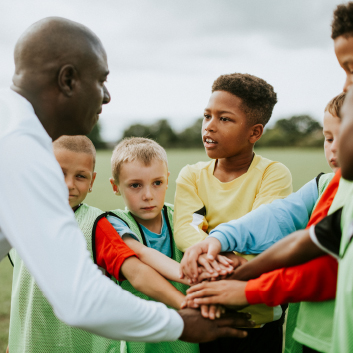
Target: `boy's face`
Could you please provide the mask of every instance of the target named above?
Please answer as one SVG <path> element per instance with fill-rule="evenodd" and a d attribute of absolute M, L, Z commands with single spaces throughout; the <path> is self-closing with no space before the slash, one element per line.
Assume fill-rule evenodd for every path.
<path fill-rule="evenodd" d="M 340 112 L 341 119 L 341 123 L 339 135 L 338 146 L 339 161 L 340 161 L 342 175 L 345 179 L 353 181 L 353 92 L 351 88 L 346 97 Z"/>
<path fill-rule="evenodd" d="M 64 174 L 65 180 L 69 193 L 69 204 L 74 211 L 81 202 L 86 198 L 88 192 L 92 189 L 96 174 L 93 170 L 94 164 L 93 156 L 89 154 L 73 152 L 68 150 L 59 148 L 54 150 L 55 156 L 61 167 Z"/>
<path fill-rule="evenodd" d="M 148 166 L 138 160 L 130 162 L 126 162 L 122 165 L 119 176 L 119 182 L 117 186 L 112 178 L 110 179 L 114 192 L 120 192 L 126 205 L 135 218 L 139 223 L 144 224 L 144 221 L 150 221 L 154 219 L 159 219 L 165 200 L 165 196 L 168 186 L 168 179 L 169 173 L 166 165 L 163 161 L 155 160 Z"/>
<path fill-rule="evenodd" d="M 202 126 L 202 137 L 206 152 L 209 157 L 214 159 L 227 158 L 235 156 L 243 151 L 247 151 L 249 147 L 252 148 L 252 145 L 249 141 L 253 127 L 249 126 L 247 122 L 247 118 L 245 113 L 241 107 L 242 103 L 242 99 L 226 91 L 214 91 L 211 96 L 204 112 L 204 118 Z"/>
<path fill-rule="evenodd" d="M 338 37 L 334 40 L 334 45 L 335 53 L 340 65 L 344 70 L 346 74 L 346 79 L 343 90 L 345 92 L 347 92 L 349 87 L 352 85 L 353 81 L 353 36 L 346 37 L 342 35 Z"/>
<path fill-rule="evenodd" d="M 325 139 L 324 146 L 325 156 L 328 163 L 333 171 L 335 172 L 339 169 L 339 165 L 337 155 L 337 149 L 338 137 L 340 126 L 340 118 L 332 116 L 327 110 L 324 115 L 323 124 L 323 132 Z"/>

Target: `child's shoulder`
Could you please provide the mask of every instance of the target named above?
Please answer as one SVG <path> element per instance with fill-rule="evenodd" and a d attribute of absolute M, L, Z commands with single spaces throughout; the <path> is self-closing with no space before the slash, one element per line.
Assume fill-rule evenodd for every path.
<path fill-rule="evenodd" d="M 289 170 L 285 165 L 280 162 L 271 160 L 256 154 L 254 158 L 254 162 L 255 162 L 254 168 L 255 168 L 263 173 L 277 173 L 285 175 L 286 174 L 290 176 L 291 174 Z"/>
<path fill-rule="evenodd" d="M 186 177 L 195 176 L 199 175 L 202 171 L 206 170 L 212 166 L 214 164 L 215 160 L 210 160 L 212 161 L 202 162 L 202 161 L 195 164 L 189 165 L 189 164 L 183 167 L 180 172 L 179 175 L 179 177 Z"/>

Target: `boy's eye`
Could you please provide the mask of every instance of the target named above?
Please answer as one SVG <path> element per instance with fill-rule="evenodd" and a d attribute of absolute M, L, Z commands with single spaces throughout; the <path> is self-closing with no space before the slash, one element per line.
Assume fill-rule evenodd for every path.
<path fill-rule="evenodd" d="M 135 189 L 139 187 L 141 185 L 137 183 L 134 183 L 130 185 L 130 187 Z"/>
<path fill-rule="evenodd" d="M 160 186 L 162 183 L 162 181 L 156 181 L 153 183 L 157 186 Z"/>
<path fill-rule="evenodd" d="M 210 119 L 212 117 L 210 115 L 206 114 L 204 114 L 204 118 L 206 119 Z"/>
<path fill-rule="evenodd" d="M 223 121 L 229 121 L 230 119 L 226 117 L 221 117 L 220 120 Z"/>
<path fill-rule="evenodd" d="M 80 174 L 76 176 L 79 178 L 86 178 L 86 176 Z"/>

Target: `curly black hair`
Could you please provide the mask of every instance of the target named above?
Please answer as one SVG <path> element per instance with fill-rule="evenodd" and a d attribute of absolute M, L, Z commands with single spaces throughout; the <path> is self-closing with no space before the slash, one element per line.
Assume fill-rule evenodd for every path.
<path fill-rule="evenodd" d="M 331 23 L 332 31 L 331 38 L 334 39 L 342 35 L 349 36 L 353 36 L 353 2 L 349 2 L 346 4 L 342 4 L 337 6 L 336 10 L 334 11 L 332 25 Z"/>
<path fill-rule="evenodd" d="M 234 73 L 232 74 L 222 75 L 215 80 L 212 86 L 212 93 L 216 91 L 226 91 L 242 99 L 242 108 L 248 119 L 249 125 L 261 124 L 265 126 L 271 117 L 273 109 L 277 101 L 277 96 L 273 89 L 273 87 L 264 80 L 249 74 Z"/>

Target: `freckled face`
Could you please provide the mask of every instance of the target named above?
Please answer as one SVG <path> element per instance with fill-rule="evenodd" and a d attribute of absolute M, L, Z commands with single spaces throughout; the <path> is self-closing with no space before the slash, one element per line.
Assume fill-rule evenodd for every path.
<path fill-rule="evenodd" d="M 247 118 L 245 113 L 242 108 L 242 99 L 228 92 L 222 91 L 214 91 L 211 96 L 204 112 L 204 118 L 202 128 L 202 137 L 206 152 L 209 157 L 214 159 L 227 158 L 240 154 L 252 147 L 249 138 L 251 134 L 251 128 L 247 123 Z"/>
<path fill-rule="evenodd" d="M 337 154 L 338 148 L 338 138 L 341 120 L 338 117 L 332 116 L 327 110 L 324 115 L 323 126 L 323 132 L 325 139 L 324 146 L 325 156 L 328 163 L 333 171 L 335 172 L 339 169 L 339 164 Z"/>
<path fill-rule="evenodd" d="M 90 189 L 92 189 L 96 174 L 93 170 L 94 164 L 93 156 L 89 154 L 69 151 L 65 149 L 55 149 L 54 152 L 55 156 L 61 167 L 65 178 L 65 182 L 68 188 L 69 194 L 69 204 L 74 211 L 80 203 L 82 203 Z"/>

